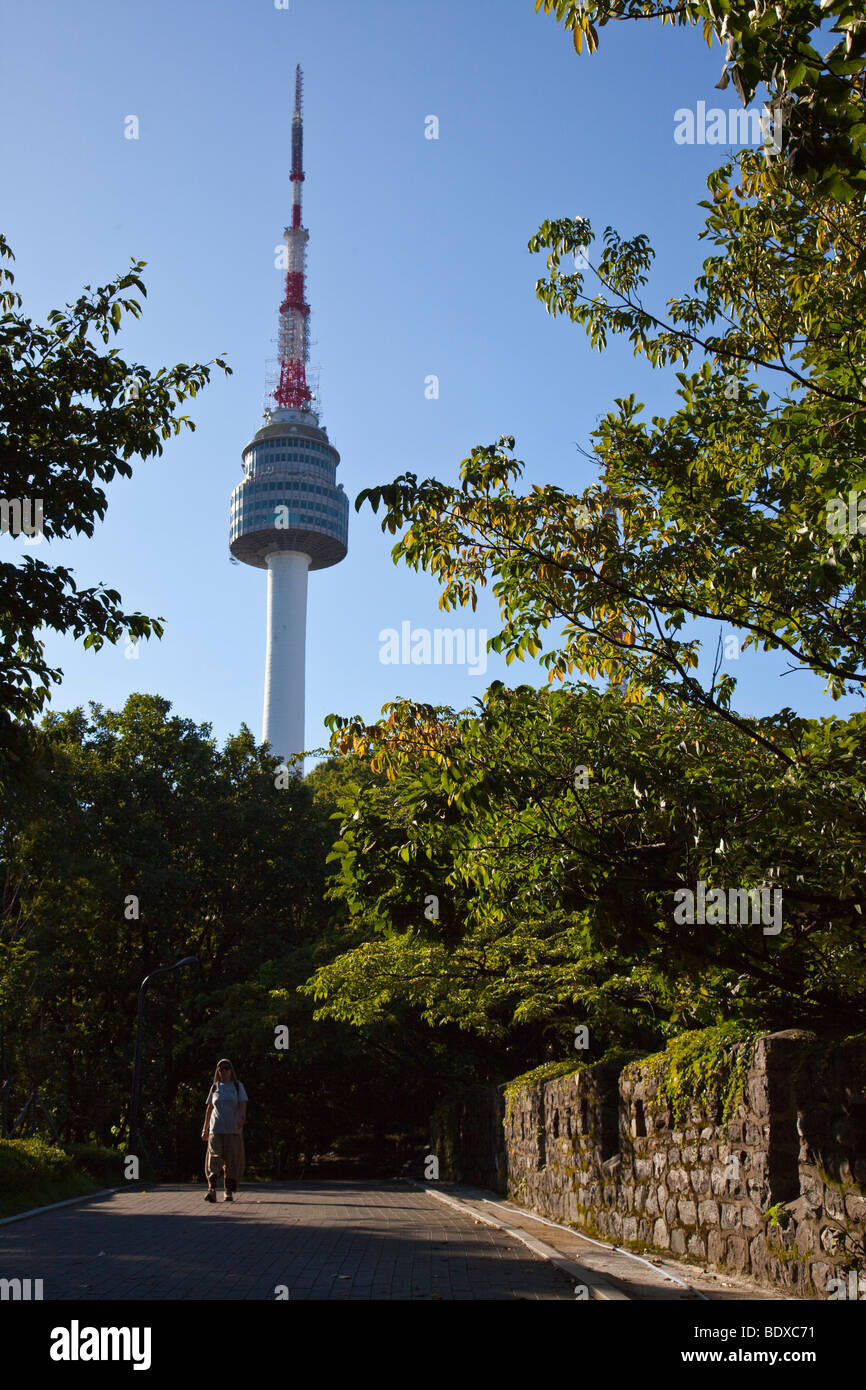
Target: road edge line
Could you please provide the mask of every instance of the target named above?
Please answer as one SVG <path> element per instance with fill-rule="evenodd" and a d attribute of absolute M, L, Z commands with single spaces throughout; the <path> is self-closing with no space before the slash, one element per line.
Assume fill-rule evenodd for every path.
<path fill-rule="evenodd" d="M 43 1213 L 55 1210 L 116 1193 L 129 1190 L 127 1187 L 115 1187 L 81 1195 L 73 1198 L 35 1208 L 0 1219 L 0 1227 L 22 1220 L 37 1216 Z"/>
<path fill-rule="evenodd" d="M 555 1265 L 571 1279 L 577 1279 L 588 1288 L 591 1299 L 610 1301 L 632 1301 L 626 1294 L 591 1271 L 535 1237 L 485 1213 L 479 1212 L 450 1195 L 415 1181 L 408 1180 L 420 1191 L 483 1223 L 501 1230 L 524 1245 L 537 1255 Z"/>

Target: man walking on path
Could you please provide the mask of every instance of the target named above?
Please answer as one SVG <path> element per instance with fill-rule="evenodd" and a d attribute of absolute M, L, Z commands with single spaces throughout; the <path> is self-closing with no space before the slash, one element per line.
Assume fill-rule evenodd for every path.
<path fill-rule="evenodd" d="M 218 1064 L 207 1100 L 207 1108 L 201 1137 L 208 1143 L 205 1165 L 208 1187 L 205 1202 L 216 1202 L 216 1183 L 221 1170 L 225 1172 L 225 1202 L 231 1201 L 244 1172 L 245 1162 L 243 1134 L 248 1098 L 244 1087 L 237 1079 L 233 1066 L 229 1059 L 223 1058 Z"/>

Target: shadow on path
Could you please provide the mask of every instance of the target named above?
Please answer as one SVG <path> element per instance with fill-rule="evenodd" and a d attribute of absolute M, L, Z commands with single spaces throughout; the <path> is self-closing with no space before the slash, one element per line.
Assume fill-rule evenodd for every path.
<path fill-rule="evenodd" d="M 0 1230 L 0 1278 L 42 1278 L 45 1300 L 273 1300 L 280 1296 L 294 1300 L 464 1300 L 575 1299 L 568 1277 L 509 1236 L 392 1181 L 309 1180 L 243 1187 L 235 1203 L 205 1204 L 204 1185 L 173 1185 L 121 1193 L 34 1217 Z"/>

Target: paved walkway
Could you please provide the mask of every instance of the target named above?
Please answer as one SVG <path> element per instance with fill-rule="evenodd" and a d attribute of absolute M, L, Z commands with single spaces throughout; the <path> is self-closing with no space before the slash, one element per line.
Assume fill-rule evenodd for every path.
<path fill-rule="evenodd" d="M 782 1297 L 747 1282 L 654 1256 L 641 1262 L 613 1246 L 600 1246 L 571 1231 L 542 1222 L 493 1194 L 452 1185 L 349 1180 L 312 1181 L 246 1186 L 233 1204 L 206 1205 L 203 1185 L 164 1185 L 148 1191 L 121 1192 L 66 1206 L 0 1227 L 0 1279 L 42 1279 L 44 1300 L 274 1300 L 279 1296 L 293 1300 L 573 1300 L 578 1297 L 617 1301 L 771 1299 Z"/>
<path fill-rule="evenodd" d="M 532 1216 L 503 1196 L 481 1190 L 444 1183 L 416 1184 L 432 1198 L 452 1205 L 479 1219 L 494 1222 L 565 1272 L 574 1284 L 585 1284 L 590 1299 L 641 1301 L 740 1301 L 745 1300 L 798 1301 L 796 1294 L 785 1294 L 763 1288 L 750 1279 L 714 1272 L 694 1264 L 650 1253 L 640 1258 L 616 1246 L 593 1241 L 573 1231 Z"/>
<path fill-rule="evenodd" d="M 307 1181 L 299 1183 L 245 1187 L 234 1204 L 206 1205 L 203 1186 L 167 1185 L 145 1192 L 124 1192 L 44 1213 L 0 1228 L 0 1278 L 42 1278 L 45 1300 L 175 1300 L 276 1299 L 277 1286 L 285 1286 L 290 1300 L 574 1300 L 574 1288 L 567 1275 L 508 1235 L 409 1186 L 397 1182 Z"/>

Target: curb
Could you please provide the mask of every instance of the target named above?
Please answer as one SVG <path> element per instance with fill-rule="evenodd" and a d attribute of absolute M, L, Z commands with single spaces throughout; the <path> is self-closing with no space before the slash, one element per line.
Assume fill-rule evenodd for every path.
<path fill-rule="evenodd" d="M 584 1284 L 589 1290 L 590 1299 L 609 1301 L 632 1301 L 626 1294 L 577 1262 L 563 1255 L 557 1250 L 520 1229 L 512 1227 L 501 1220 L 481 1213 L 452 1196 L 410 1179 L 411 1184 L 422 1192 L 483 1223 L 501 1230 L 524 1245 L 535 1254 L 555 1265 L 571 1279 Z"/>
<path fill-rule="evenodd" d="M 0 1227 L 22 1220 L 38 1216 L 44 1213 L 116 1193 L 131 1190 L 128 1186 L 101 1190 L 86 1194 L 59 1202 L 50 1204 L 0 1219 Z"/>

